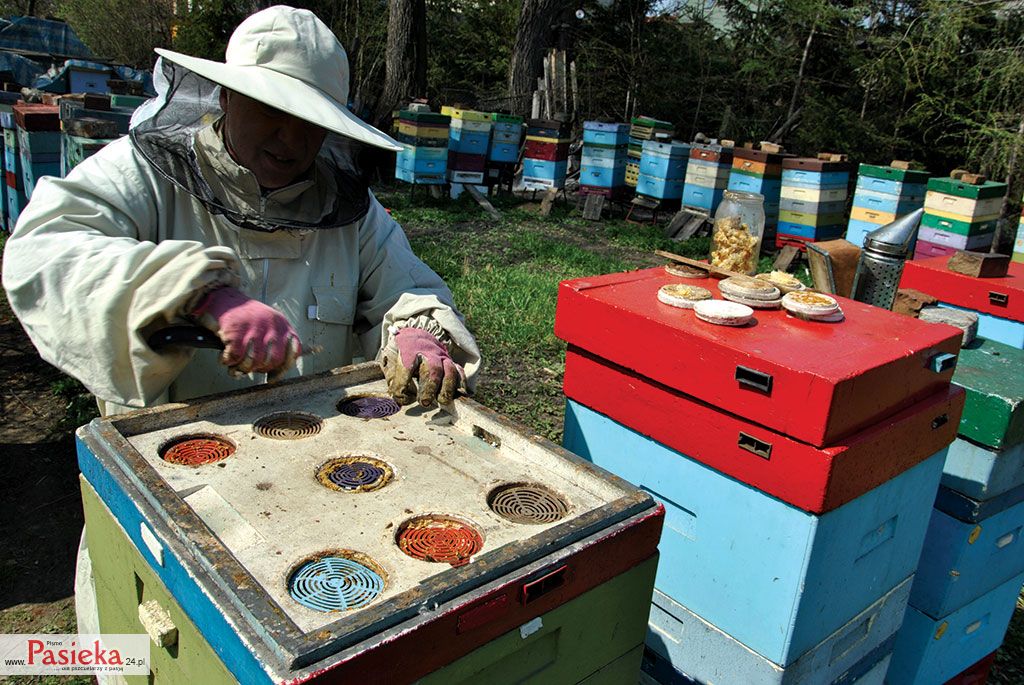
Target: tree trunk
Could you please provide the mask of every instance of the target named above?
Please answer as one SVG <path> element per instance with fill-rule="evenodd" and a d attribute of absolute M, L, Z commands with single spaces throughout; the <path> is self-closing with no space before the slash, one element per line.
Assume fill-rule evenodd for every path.
<path fill-rule="evenodd" d="M 427 69 L 428 65 L 426 9 L 425 0 L 415 0 L 414 28 L 416 52 L 413 87 L 413 92 L 416 97 L 427 97 Z"/>
<path fill-rule="evenodd" d="M 522 115 L 529 115 L 536 77 L 543 72 L 543 60 L 549 41 L 549 31 L 557 15 L 567 4 L 565 0 L 523 0 L 510 62 L 508 87 L 509 105 L 514 113 Z"/>
<path fill-rule="evenodd" d="M 803 52 L 798 72 L 797 78 L 795 82 L 788 112 L 787 119 L 791 119 L 796 111 L 799 92 L 801 87 L 804 76 L 804 72 L 808 58 L 813 38 L 816 32 L 816 24 L 813 24 L 811 29 L 808 35 Z"/>
<path fill-rule="evenodd" d="M 389 14 L 385 69 L 385 80 L 382 92 L 375 109 L 374 122 L 378 127 L 389 128 L 390 116 L 392 111 L 419 93 L 421 86 L 425 88 L 425 84 L 416 84 L 417 76 L 426 79 L 425 52 L 421 55 L 417 49 L 417 37 L 421 29 L 417 25 L 417 20 L 425 24 L 425 9 L 421 8 L 417 12 L 417 4 L 422 4 L 424 0 L 389 0 Z M 425 25 L 422 29 L 425 35 Z M 422 68 L 418 63 L 423 62 Z"/>
<path fill-rule="evenodd" d="M 1018 223 L 1015 215 L 1007 220 L 1011 207 L 1011 196 L 1009 192 L 1004 198 L 1000 213 L 1001 220 L 998 232 L 992 246 L 991 251 L 1006 254 L 1012 254 Z M 1009 191 L 1013 188 L 1018 172 L 1019 151 L 1024 147 L 1024 118 L 1022 118 L 1017 131 L 1017 138 L 1014 143 L 1007 167 L 1007 174 L 1004 180 Z"/>

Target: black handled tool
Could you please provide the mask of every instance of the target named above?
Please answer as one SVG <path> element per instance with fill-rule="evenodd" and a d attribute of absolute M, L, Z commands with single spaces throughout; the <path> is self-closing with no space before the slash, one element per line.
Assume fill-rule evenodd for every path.
<path fill-rule="evenodd" d="M 224 349 L 224 344 L 215 333 L 203 327 L 187 325 L 179 325 L 162 329 L 151 335 L 147 341 L 150 348 L 158 353 L 168 347 L 176 346 L 215 349 L 220 350 Z"/>

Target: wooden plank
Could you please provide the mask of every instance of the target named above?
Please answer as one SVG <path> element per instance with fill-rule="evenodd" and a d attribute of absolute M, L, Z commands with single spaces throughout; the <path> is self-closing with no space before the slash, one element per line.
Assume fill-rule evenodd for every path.
<path fill-rule="evenodd" d="M 549 188 L 545 193 L 542 199 L 540 211 L 541 216 L 546 217 L 550 215 L 556 198 L 559 191 L 559 189 L 553 188 Z"/>
<path fill-rule="evenodd" d="M 799 249 L 791 245 L 785 245 L 779 252 L 773 264 L 774 270 L 787 272 L 794 261 L 800 253 Z"/>
<path fill-rule="evenodd" d="M 566 81 L 567 77 L 565 64 L 566 56 L 564 51 L 552 50 L 553 75 L 554 89 L 555 112 L 558 114 L 563 114 L 568 111 L 566 104 L 567 103 L 566 92 L 567 92 Z"/>
<path fill-rule="evenodd" d="M 501 219 L 501 215 L 481 192 L 472 184 L 465 184 L 464 188 L 483 209 L 496 221 Z"/>
<path fill-rule="evenodd" d="M 683 208 L 676 213 L 666 228 L 665 236 L 677 241 L 687 240 L 692 237 L 705 226 L 710 223 L 709 217 L 705 214 L 691 210 L 692 209 Z"/>
<path fill-rule="evenodd" d="M 554 118 L 554 81 L 553 76 L 554 68 L 550 52 L 544 59 L 544 84 L 546 109 L 545 114 L 545 118 Z"/>
<path fill-rule="evenodd" d="M 590 194 L 586 196 L 583 213 L 583 218 L 592 221 L 597 221 L 601 219 L 605 201 L 604 195 Z"/>
<path fill-rule="evenodd" d="M 577 76 L 576 69 L 576 64 L 574 60 L 569 64 L 570 72 L 572 96 L 572 107 L 571 109 L 573 122 L 577 121 L 578 117 L 578 105 L 579 101 Z"/>
<path fill-rule="evenodd" d="M 707 271 L 714 276 L 727 277 L 746 275 L 724 269 L 714 266 L 707 262 L 692 259 L 662 250 L 655 250 L 656 255 L 693 267 Z"/>

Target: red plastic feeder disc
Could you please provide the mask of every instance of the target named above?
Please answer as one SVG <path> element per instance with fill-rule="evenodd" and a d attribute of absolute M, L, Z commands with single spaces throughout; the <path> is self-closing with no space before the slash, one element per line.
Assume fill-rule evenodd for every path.
<path fill-rule="evenodd" d="M 397 541 L 400 548 L 405 554 L 417 559 L 430 562 L 449 563 L 454 567 L 463 565 L 469 562 L 472 556 L 483 548 L 483 539 L 480 533 L 471 526 L 454 518 L 441 516 L 421 516 L 404 523 L 397 534 Z"/>
<path fill-rule="evenodd" d="M 235 446 L 227 440 L 216 436 L 204 435 L 193 435 L 179 438 L 166 446 L 161 450 L 161 458 L 170 463 L 186 466 L 200 466 L 220 461 L 232 455 L 235 450 Z"/>

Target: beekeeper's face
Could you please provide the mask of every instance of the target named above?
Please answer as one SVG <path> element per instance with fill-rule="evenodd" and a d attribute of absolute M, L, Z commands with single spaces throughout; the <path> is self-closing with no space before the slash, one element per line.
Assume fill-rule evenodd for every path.
<path fill-rule="evenodd" d="M 262 188 L 277 189 L 291 184 L 303 176 L 312 165 L 321 147 L 327 132 L 322 128 L 236 92 L 221 88 L 220 104 L 225 113 L 225 143 L 234 161 L 253 172 Z"/>

